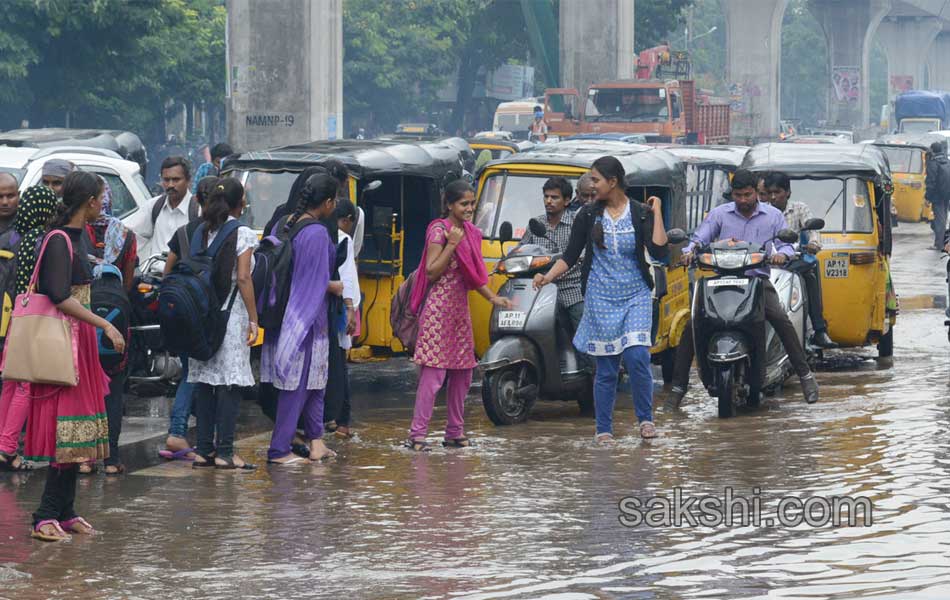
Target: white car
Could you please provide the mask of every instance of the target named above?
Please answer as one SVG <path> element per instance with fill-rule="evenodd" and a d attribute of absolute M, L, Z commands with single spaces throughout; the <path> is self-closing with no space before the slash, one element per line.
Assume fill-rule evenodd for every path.
<path fill-rule="evenodd" d="M 64 159 L 73 163 L 81 170 L 95 173 L 103 177 L 108 183 L 112 192 L 112 204 L 113 214 L 126 222 L 139 208 L 147 203 L 152 196 L 140 174 L 140 168 L 137 163 L 123 159 L 116 153 L 110 150 L 80 147 L 31 148 L 15 147 L 0 147 L 0 172 L 12 173 L 20 183 L 19 187 L 21 192 L 27 188 L 41 183 L 42 177 L 42 168 L 46 161 L 54 159 Z"/>

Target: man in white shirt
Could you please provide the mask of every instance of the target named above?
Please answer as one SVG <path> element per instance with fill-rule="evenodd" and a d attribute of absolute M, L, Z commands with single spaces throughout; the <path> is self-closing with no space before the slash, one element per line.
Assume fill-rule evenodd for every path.
<path fill-rule="evenodd" d="M 150 256 L 167 251 L 169 242 L 179 228 L 199 216 L 198 206 L 190 191 L 191 176 L 189 163 L 183 156 L 166 157 L 161 166 L 161 181 L 164 193 L 152 199 L 134 215 L 128 224 L 137 236 L 139 258 L 142 263 Z"/>

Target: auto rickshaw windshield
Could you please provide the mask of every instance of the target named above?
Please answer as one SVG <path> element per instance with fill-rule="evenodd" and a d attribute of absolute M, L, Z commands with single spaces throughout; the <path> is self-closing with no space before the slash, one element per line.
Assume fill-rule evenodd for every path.
<path fill-rule="evenodd" d="M 915 174 L 919 174 L 923 172 L 922 150 L 912 147 L 902 148 L 890 146 L 882 146 L 881 149 L 887 157 L 892 172 L 896 173 Z"/>
<path fill-rule="evenodd" d="M 272 172 L 252 170 L 247 171 L 235 170 L 224 174 L 236 178 L 244 184 L 247 204 L 243 218 L 246 225 L 257 230 L 264 228 L 277 207 L 287 202 L 289 194 L 298 173 L 287 171 Z"/>
<path fill-rule="evenodd" d="M 542 187 L 550 176 L 546 175 L 536 175 L 513 174 L 501 172 L 487 177 L 484 181 L 475 218 L 475 224 L 487 239 L 496 239 L 499 225 L 506 221 L 512 224 L 515 239 L 520 239 L 527 228 L 529 219 L 545 213 Z M 576 189 L 577 177 L 566 177 L 572 187 Z"/>
<path fill-rule="evenodd" d="M 824 219 L 826 224 L 823 231 L 831 233 L 837 232 L 846 233 L 873 233 L 873 217 L 867 182 L 858 178 L 822 179 L 818 180 L 796 179 L 791 180 L 791 201 L 799 201 L 808 205 L 813 217 Z"/>

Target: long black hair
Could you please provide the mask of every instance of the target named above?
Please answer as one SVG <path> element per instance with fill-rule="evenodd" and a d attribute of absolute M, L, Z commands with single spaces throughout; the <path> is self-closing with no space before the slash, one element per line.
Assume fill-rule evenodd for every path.
<path fill-rule="evenodd" d="M 230 177 L 220 178 L 211 191 L 208 201 L 202 212 L 201 219 L 207 225 L 205 234 L 218 229 L 227 221 L 230 213 L 240 206 L 244 196 L 244 189 L 242 184 L 236 179 Z"/>
<path fill-rule="evenodd" d="M 619 186 L 624 189 L 625 174 L 625 169 L 619 160 L 612 156 L 602 156 L 593 163 L 591 170 L 596 170 L 605 180 L 616 179 Z M 592 240 L 600 249 L 606 249 L 602 219 L 604 213 L 606 204 L 606 200 L 598 198 L 594 206 L 594 216 L 602 218 L 597 220 L 592 231 Z"/>
<path fill-rule="evenodd" d="M 339 185 L 338 180 L 324 172 L 309 176 L 298 197 L 298 201 L 294 211 L 284 227 L 289 230 L 300 219 L 304 212 L 318 207 L 328 201 L 335 200 Z"/>
<path fill-rule="evenodd" d="M 196 190 L 195 197 L 199 206 L 203 208 L 208 203 L 211 193 L 218 183 L 220 177 L 214 176 L 206 176 L 199 181 Z"/>
<path fill-rule="evenodd" d="M 105 183 L 101 177 L 90 172 L 78 171 L 72 171 L 64 177 L 62 199 L 56 207 L 56 211 L 50 220 L 49 229 L 61 228 L 68 224 L 79 211 L 83 209 L 90 198 L 97 197 L 103 192 Z"/>
<path fill-rule="evenodd" d="M 468 182 L 462 179 L 458 179 L 448 184 L 443 191 L 442 202 L 442 217 L 447 218 L 449 214 L 449 207 L 470 192 L 474 194 L 474 189 Z"/>

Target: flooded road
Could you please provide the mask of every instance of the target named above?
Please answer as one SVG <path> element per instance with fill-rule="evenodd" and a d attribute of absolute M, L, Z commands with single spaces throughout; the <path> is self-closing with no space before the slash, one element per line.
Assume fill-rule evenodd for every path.
<path fill-rule="evenodd" d="M 467 428 L 477 448 L 416 454 L 400 448 L 412 412 L 408 407 L 360 411 L 357 440 L 331 443 L 341 455 L 327 464 L 262 468 L 251 474 L 194 472 L 181 463 L 150 466 L 117 479 L 100 476 L 80 480 L 79 511 L 105 533 L 56 545 L 30 541 L 26 524 L 39 496 L 44 473 L 0 479 L 0 598 L 451 598 L 455 599 L 524 598 L 590 599 L 609 598 L 950 598 L 950 404 L 947 399 L 950 352 L 943 320 L 944 267 L 937 252 L 926 249 L 928 227 L 903 224 L 897 229 L 894 270 L 903 308 L 896 328 L 894 364 L 877 362 L 874 349 L 833 354 L 820 366 L 821 402 L 807 406 L 796 382 L 758 409 L 729 420 L 717 419 L 715 405 L 695 383 L 680 414 L 657 414 L 660 438 L 646 443 L 637 438 L 629 395 L 621 395 L 615 448 L 592 446 L 593 423 L 567 404 L 540 404 L 526 425 L 497 429 L 484 416 L 476 389 L 466 409 Z M 739 496 L 759 496 L 768 515 L 781 498 L 866 497 L 873 505 L 873 524 L 850 526 L 622 526 L 620 501 L 628 497 L 721 496 L 727 487 Z M 238 450 L 262 464 L 268 433 L 250 426 Z M 393 395 L 411 394 L 411 384 L 377 391 L 382 405 L 394 406 Z M 430 440 L 438 440 L 446 412 L 438 408 Z M 657 390 L 658 405 L 667 391 Z"/>

